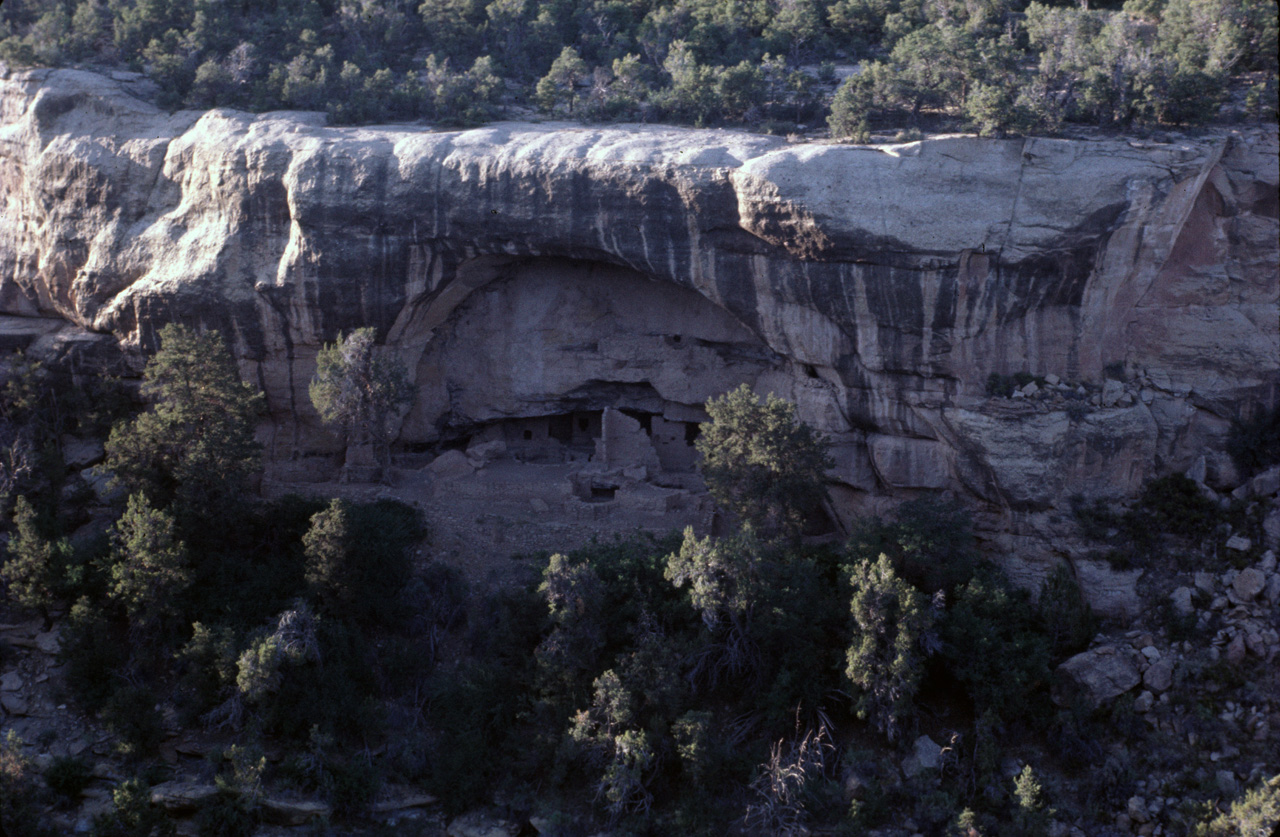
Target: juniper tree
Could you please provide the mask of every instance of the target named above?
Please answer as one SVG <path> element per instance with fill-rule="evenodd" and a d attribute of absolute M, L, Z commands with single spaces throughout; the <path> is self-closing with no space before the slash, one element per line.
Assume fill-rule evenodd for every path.
<path fill-rule="evenodd" d="M 129 497 L 126 510 L 114 527 L 110 595 L 124 606 L 132 622 L 139 627 L 154 629 L 164 618 L 177 612 L 175 600 L 192 582 L 192 574 L 187 565 L 185 546 L 176 538 L 174 519 L 163 511 L 153 508 L 144 494 L 134 494 Z"/>
<path fill-rule="evenodd" d="M 400 410 L 412 403 L 415 389 L 409 380 L 406 369 L 398 360 L 383 353 L 375 343 L 375 329 L 362 328 L 323 347 L 317 356 L 317 371 L 309 386 L 310 400 L 324 422 L 341 428 L 349 444 L 371 443 L 379 467 L 390 466 L 390 442 L 391 422 Z"/>
<path fill-rule="evenodd" d="M 725 509 L 754 527 L 756 534 L 767 540 L 777 537 L 799 537 L 807 514 L 820 505 L 824 495 L 823 474 L 831 465 L 823 436 L 797 420 L 795 405 L 771 394 L 762 404 L 746 384 L 706 403 L 711 422 L 704 424 L 695 446 L 702 457 L 701 471 L 714 498 Z"/>
<path fill-rule="evenodd" d="M 18 496 L 14 511 L 14 530 L 7 547 L 9 558 L 0 569 L 0 576 L 8 586 L 9 595 L 20 605 L 39 610 L 47 623 L 49 619 L 49 607 L 54 601 L 63 580 L 63 574 L 72 557 L 72 549 L 65 539 L 53 541 L 42 536 L 38 530 L 35 511 L 24 496 Z"/>
<path fill-rule="evenodd" d="M 869 720 L 892 741 L 899 736 L 905 723 L 914 712 L 914 698 L 920 686 L 924 661 L 928 655 L 935 615 L 927 598 L 897 576 L 888 557 L 882 554 L 876 562 L 862 561 L 852 569 L 851 582 L 854 589 L 851 606 L 857 633 L 848 651 L 846 674 L 857 689 L 857 709 L 859 717 Z"/>
<path fill-rule="evenodd" d="M 145 368 L 142 392 L 152 403 L 149 409 L 132 420 L 115 425 L 106 444 L 107 466 L 132 494 L 142 492 L 160 508 L 175 502 L 177 518 L 211 520 L 225 515 L 235 504 L 250 475 L 260 467 L 261 445 L 254 439 L 254 426 L 265 399 L 255 387 L 241 381 L 234 360 L 217 331 L 199 332 L 171 323 L 160 330 L 160 349 Z"/>

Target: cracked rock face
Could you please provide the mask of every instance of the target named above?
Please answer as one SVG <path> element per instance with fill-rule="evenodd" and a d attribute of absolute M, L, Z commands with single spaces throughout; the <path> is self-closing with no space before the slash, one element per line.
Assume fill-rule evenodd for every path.
<path fill-rule="evenodd" d="M 1175 142 L 939 139 L 893 146 L 790 145 L 781 139 L 723 131 L 512 124 L 449 133 L 408 126 L 329 128 L 318 114 L 160 111 L 105 76 L 64 70 L 12 73 L 0 81 L 0 315 L 59 317 L 146 351 L 170 319 L 223 330 L 248 377 L 265 388 L 271 410 L 268 453 L 277 462 L 335 450 L 305 396 L 320 344 L 356 327 L 374 325 L 414 373 L 421 395 L 400 429 L 399 443 L 424 446 L 492 420 L 615 406 L 696 421 L 703 400 L 743 381 L 793 400 L 836 443 L 836 478 L 854 490 L 841 497 L 942 487 L 1015 514 L 1061 509 L 1070 494 L 1130 494 L 1150 475 L 1182 470 L 1206 455 L 1208 484 L 1227 485 L 1236 477 L 1220 450 L 1232 416 L 1245 406 L 1276 403 L 1279 374 L 1276 130 L 1259 129 Z M 1062 381 L 1013 399 L 987 397 L 987 377 L 1023 372 Z M 1142 397 L 1095 398 L 1108 375 Z"/>

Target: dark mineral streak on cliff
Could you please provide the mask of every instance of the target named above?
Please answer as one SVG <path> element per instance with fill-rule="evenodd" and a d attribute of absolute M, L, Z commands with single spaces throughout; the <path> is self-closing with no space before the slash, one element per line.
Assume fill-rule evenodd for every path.
<path fill-rule="evenodd" d="M 1206 455 L 1210 484 L 1235 479 L 1221 443 L 1235 411 L 1276 401 L 1280 369 L 1277 327 L 1277 136 L 1274 127 L 1166 142 L 945 139 L 871 148 L 807 143 L 723 131 L 509 124 L 444 134 L 410 126 L 329 128 L 318 114 L 164 113 L 106 77 L 75 71 L 30 71 L 0 79 L 0 313 L 61 318 L 148 351 L 161 324 L 173 320 L 223 329 L 249 377 L 264 385 L 272 413 L 269 456 L 277 463 L 334 447 L 309 407 L 306 390 L 320 343 L 355 327 L 373 325 L 414 371 L 421 395 L 400 430 L 400 442 L 426 446 L 475 422 L 612 405 L 685 412 L 743 380 L 789 398 L 836 442 L 836 480 L 863 494 L 949 488 L 1012 513 L 1061 508 L 1069 493 L 1121 493 Z M 1053 375 L 1097 393 L 1107 369 L 1121 369 L 1128 398 L 1092 405 L 1057 391 L 1016 401 L 985 396 L 990 373 Z"/>

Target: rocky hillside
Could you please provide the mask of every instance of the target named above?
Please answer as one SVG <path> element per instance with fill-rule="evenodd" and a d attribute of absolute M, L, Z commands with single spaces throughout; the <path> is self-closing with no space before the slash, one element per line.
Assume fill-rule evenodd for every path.
<path fill-rule="evenodd" d="M 803 418 L 833 437 L 841 511 L 864 508 L 876 495 L 948 488 L 1003 515 L 1002 526 L 1046 543 L 1069 495 L 1133 494 L 1146 478 L 1199 465 L 1208 486 L 1232 487 L 1240 481 L 1222 447 L 1232 418 L 1276 403 L 1280 372 L 1276 129 L 1132 140 L 987 139 L 944 137 L 894 146 L 795 144 L 761 135 L 652 127 L 505 123 L 457 133 L 409 127 L 333 128 L 315 113 L 166 112 L 131 94 L 137 78 L 37 69 L 0 79 L 0 314 L 63 319 L 137 350 L 153 349 L 158 327 L 170 319 L 222 329 L 248 377 L 261 383 L 270 404 L 269 457 L 285 469 L 334 451 L 305 395 L 320 344 L 356 327 L 372 324 L 414 372 L 420 395 L 397 440 L 409 449 L 428 449 L 502 420 L 616 406 L 695 421 L 705 399 L 743 381 L 796 401 Z"/>

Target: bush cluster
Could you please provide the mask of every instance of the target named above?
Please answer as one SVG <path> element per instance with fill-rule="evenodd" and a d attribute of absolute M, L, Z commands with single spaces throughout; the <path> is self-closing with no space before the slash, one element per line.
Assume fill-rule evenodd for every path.
<path fill-rule="evenodd" d="M 1053 717 L 1046 698 L 1050 666 L 1087 644 L 1095 625 L 1069 573 L 1053 575 L 1035 603 L 977 556 L 967 515 L 953 504 L 924 500 L 905 505 L 892 520 L 864 520 L 844 546 L 807 546 L 776 525 L 776 510 L 751 505 L 768 481 L 754 470 L 815 442 L 808 435 L 780 432 L 795 419 L 774 416 L 780 405 L 739 395 L 732 410 L 719 409 L 703 446 L 727 454 L 715 491 L 736 510 L 736 527 L 722 536 L 634 537 L 546 557 L 540 578 L 484 608 L 493 618 L 473 625 L 471 665 L 437 675 L 428 713 L 429 786 L 444 799 L 466 808 L 496 784 L 549 816 L 566 816 L 589 803 L 601 824 L 633 833 L 723 834 L 727 823 L 786 830 L 821 825 L 855 828 L 883 823 L 891 810 L 913 810 L 918 823 L 940 829 L 966 804 L 978 819 L 1030 826 L 1044 819 L 1048 804 L 1033 774 L 1013 784 L 1000 775 L 1001 748 Z M 954 730 L 951 767 L 902 785 L 884 782 L 875 761 L 835 745 L 851 735 L 881 734 L 890 746 L 908 747 L 919 733 L 922 710 L 933 716 L 944 709 L 959 719 Z M 851 813 L 838 779 L 853 772 L 871 788 Z M 769 417 L 777 419 L 779 444 L 739 432 Z M 806 479 L 821 486 L 821 444 Z M 736 786 L 748 789 L 745 802 L 722 791 Z M 751 438 L 772 456 L 753 456 Z"/>
<path fill-rule="evenodd" d="M 343 817 L 367 807 L 379 775 L 351 753 L 385 734 L 385 707 L 422 689 L 435 659 L 441 625 L 455 627 L 465 589 L 453 571 L 435 565 L 418 577 L 409 554 L 425 534 L 416 511 L 396 501 L 324 503 L 292 496 L 270 501 L 252 500 L 246 489 L 260 458 L 252 427 L 259 394 L 242 384 L 220 336 L 167 326 L 144 375 L 145 411 L 119 417 L 105 443 L 107 462 L 123 489 L 118 500 L 88 500 L 95 518 L 116 518 L 101 538 L 65 536 L 86 514 L 84 497 L 33 490 L 43 509 L 19 495 L 1 574 L 13 603 L 52 615 L 66 608 L 61 634 L 67 685 L 83 709 L 95 713 L 114 736 L 119 754 L 144 769 L 165 735 L 158 706 L 172 705 L 186 723 L 223 730 L 243 747 L 255 747 L 263 735 L 310 750 L 312 780 Z M 23 433 L 35 434 L 60 402 L 31 382 L 33 372 L 21 369 L 10 381 L 5 405 Z M 151 809 L 144 786 L 120 786 L 116 812 L 95 825 L 96 834 L 139 833 L 169 825 Z M 206 833 L 249 833 L 257 812 L 238 779 L 205 815 Z M 82 762 L 54 762 L 45 776 L 51 788 L 68 799 L 77 795 L 87 779 Z M 58 426 L 91 432 L 93 414 L 57 415 Z M 319 750 L 310 743 L 322 739 L 332 744 Z M 14 755 L 14 774 L 26 765 Z M 14 396 L 20 386 L 36 396 Z"/>
<path fill-rule="evenodd" d="M 1053 713 L 1046 698 L 1051 666 L 1085 646 L 1097 626 L 1069 572 L 1056 571 L 1033 599 L 978 555 L 968 514 L 955 503 L 929 497 L 902 504 L 891 518 L 858 520 L 843 544 L 800 537 L 822 508 L 825 440 L 799 423 L 793 405 L 740 390 L 707 404 L 712 419 L 700 439 L 712 495 L 732 516 L 724 534 L 636 535 L 532 560 L 529 579 L 471 603 L 458 574 L 438 564 L 416 572 L 409 551 L 424 535 L 415 510 L 392 501 L 247 500 L 245 485 L 258 454 L 247 418 L 255 400 L 234 375 L 219 338 L 166 328 L 147 372 L 148 411 L 117 423 L 106 450 L 127 491 L 110 511 L 117 521 L 101 539 L 63 539 L 69 517 L 55 500 L 43 520 L 27 501 L 19 501 L 3 575 L 17 604 L 68 610 L 61 627 L 68 685 L 82 706 L 97 713 L 141 773 L 163 739 L 160 706 L 173 705 L 186 723 L 224 731 L 232 742 L 218 766 L 220 794 L 198 818 L 203 834 L 252 834 L 264 782 L 324 795 L 340 819 L 361 817 L 386 778 L 419 784 L 436 794 L 451 813 L 502 797 L 585 830 L 608 826 L 622 833 L 719 834 L 738 826 L 796 832 L 812 827 L 868 828 L 908 810 L 922 830 L 941 833 L 960 814 L 965 828 L 1036 834 L 1051 817 L 1051 792 L 1029 766 L 1014 782 L 1002 773 L 1002 753 L 1037 728 L 1049 729 L 1065 763 L 1087 772 L 1104 756 L 1096 743 L 1103 728 L 1140 743 L 1149 731 L 1121 701 L 1107 718 L 1080 708 Z M 1188 539 L 1213 536 L 1218 520 L 1194 484 L 1172 478 L 1152 483 L 1127 518 L 1087 509 L 1095 525 L 1166 530 Z M 95 835 L 166 833 L 171 828 L 139 779 L 118 786 L 115 809 L 94 823 Z M 31 769 L 12 739 L 0 747 L 0 827 L 39 827 L 25 796 Z M 941 767 L 898 783 L 898 763 L 926 725 L 934 734 L 945 717 L 947 754 Z M 70 799 L 84 786 L 84 764 L 60 761 L 47 774 L 48 786 Z M 1132 787 L 1119 760 L 1094 794 L 1107 804 Z M 197 421 L 191 394 L 230 402 Z M 293 753 L 276 767 L 261 756 L 268 739 Z M 900 751 L 885 760 L 853 745 L 875 740 Z M 851 810 L 844 783 L 855 780 L 866 788 Z M 229 459 L 202 447 L 206 440 L 227 440 Z M 190 448 L 168 447 L 172 437 L 188 438 Z M 437 659 L 445 642 L 456 660 Z"/>
<path fill-rule="evenodd" d="M 1230 560 L 1242 567 L 1256 560 L 1262 550 L 1262 516 L 1265 511 L 1261 504 L 1235 500 L 1224 503 L 1209 497 L 1198 484 L 1181 473 L 1148 480 L 1141 495 L 1127 505 L 1112 504 L 1100 499 L 1088 503 L 1079 497 L 1072 498 L 1073 513 L 1083 535 L 1106 545 L 1100 555 L 1118 568 L 1146 566 L 1168 558 L 1183 571 L 1222 571 Z M 1253 541 L 1253 548 L 1242 553 L 1222 548 L 1231 533 L 1242 533 Z"/>
<path fill-rule="evenodd" d="M 1249 117 L 1264 120 L 1275 112 L 1276 22 L 1270 0 L 1128 0 L 1102 0 L 1092 8 L 1021 0 L 800 0 L 779 4 L 733 0 L 559 0 L 548 4 L 513 0 L 384 0 L 380 2 L 287 0 L 239 7 L 203 0 L 9 0 L 0 11 L 0 59 L 21 65 L 83 63 L 143 69 L 158 83 L 164 106 L 326 110 L 335 122 L 353 123 L 422 118 L 448 124 L 473 124 L 495 117 L 506 104 L 531 104 L 579 118 L 738 122 L 781 132 L 827 120 L 834 137 L 861 137 L 872 126 L 944 116 L 986 134 L 1054 130 L 1066 120 L 1109 126 L 1195 123 L 1216 117 L 1233 74 L 1258 73 L 1244 100 Z M 834 92 L 837 62 L 864 66 Z"/>

